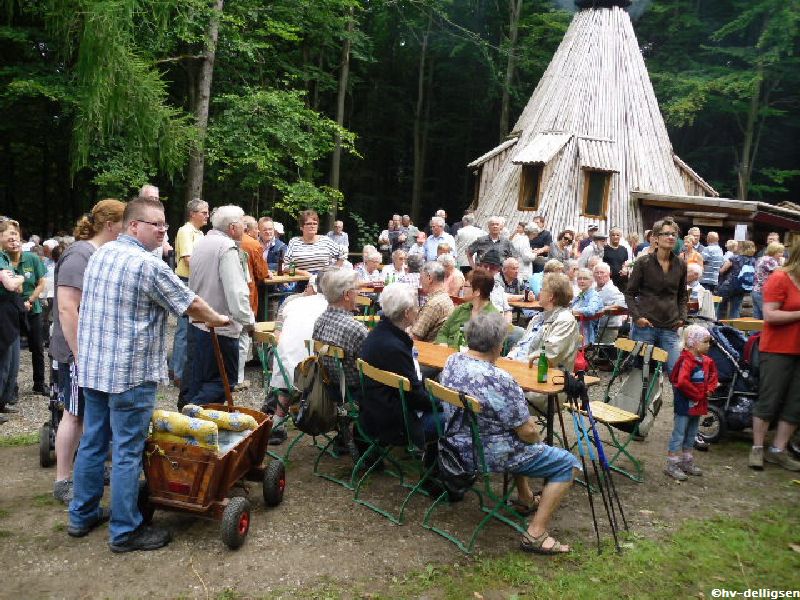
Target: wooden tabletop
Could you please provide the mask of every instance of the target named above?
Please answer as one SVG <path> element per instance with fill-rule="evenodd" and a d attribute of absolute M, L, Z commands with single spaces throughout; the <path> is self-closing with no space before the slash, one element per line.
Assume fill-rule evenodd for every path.
<path fill-rule="evenodd" d="M 527 363 L 516 361 L 506 358 L 501 358 L 496 361 L 496 366 L 511 374 L 523 390 L 547 395 L 559 393 L 563 390 L 562 373 L 559 369 L 549 369 L 547 382 L 541 383 L 536 381 L 536 369 L 529 368 Z M 419 364 L 434 368 L 442 369 L 450 355 L 457 351 L 452 348 L 432 343 L 419 341 L 415 341 L 414 345 L 419 351 Z M 589 385 L 598 384 L 599 378 L 586 376 L 584 381 Z M 553 383 L 553 376 L 557 376 L 557 383 Z"/>
<path fill-rule="evenodd" d="M 283 275 L 279 276 L 277 275 L 273 275 L 268 278 L 263 280 L 265 285 L 273 285 L 297 282 L 306 281 L 310 280 L 310 275 L 293 275 L 295 276 Z"/>
<path fill-rule="evenodd" d="M 763 327 L 764 321 L 748 317 L 740 317 L 742 318 L 721 320 L 721 322 L 731 326 L 742 331 L 763 331 Z"/>
<path fill-rule="evenodd" d="M 257 322 L 254 327 L 253 338 L 255 342 L 271 342 L 273 338 L 275 329 L 275 321 L 266 321 L 264 322 Z"/>
<path fill-rule="evenodd" d="M 533 310 L 542 310 L 541 304 L 536 300 L 526 302 L 522 300 L 510 300 L 509 305 L 513 308 Z"/>

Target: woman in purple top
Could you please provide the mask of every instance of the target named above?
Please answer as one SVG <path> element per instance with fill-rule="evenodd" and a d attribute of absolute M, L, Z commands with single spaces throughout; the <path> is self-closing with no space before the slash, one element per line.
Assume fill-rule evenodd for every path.
<path fill-rule="evenodd" d="M 768 279 L 775 269 L 779 267 L 785 250 L 784 246 L 777 242 L 771 242 L 767 247 L 762 257 L 758 259 L 755 269 L 755 280 L 751 294 L 753 305 L 753 317 L 760 320 L 763 319 L 763 297 L 762 290 Z"/>

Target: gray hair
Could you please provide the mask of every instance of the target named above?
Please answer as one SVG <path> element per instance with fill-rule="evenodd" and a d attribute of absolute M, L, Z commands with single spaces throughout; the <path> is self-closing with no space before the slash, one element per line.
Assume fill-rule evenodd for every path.
<path fill-rule="evenodd" d="M 187 214 L 190 215 L 193 213 L 201 211 L 204 207 L 208 208 L 208 203 L 200 198 L 194 198 L 188 201 L 186 206 Z"/>
<path fill-rule="evenodd" d="M 254 217 L 247 215 L 245 215 L 242 220 L 242 222 L 246 231 L 250 231 L 257 230 L 258 226 L 258 223 Z"/>
<path fill-rule="evenodd" d="M 436 212 L 436 216 L 444 218 L 446 215 L 446 211 L 443 209 L 438 209 Z"/>
<path fill-rule="evenodd" d="M 501 216 L 495 215 L 491 215 L 487 221 L 487 224 L 496 223 L 500 225 L 500 226 L 504 226 L 505 224 L 505 218 Z"/>
<path fill-rule="evenodd" d="M 406 311 L 410 308 L 417 305 L 417 299 L 413 289 L 407 284 L 400 282 L 390 283 L 380 294 L 379 300 L 383 314 L 391 321 L 396 324 L 402 322 L 402 318 Z"/>
<path fill-rule="evenodd" d="M 407 260 L 407 265 L 410 273 L 419 273 L 423 264 L 423 256 L 417 253 L 409 254 Z"/>
<path fill-rule="evenodd" d="M 244 216 L 244 212 L 242 208 L 234 205 L 226 205 L 215 208 L 210 218 L 213 229 L 223 232 L 227 232 L 231 224 L 238 222 L 242 222 Z"/>
<path fill-rule="evenodd" d="M 565 266 L 562 262 L 556 259 L 549 259 L 544 265 L 543 272 L 547 273 L 559 271 L 564 271 Z"/>
<path fill-rule="evenodd" d="M 406 255 L 407 257 L 407 252 L 406 250 L 402 248 L 398 248 L 392 252 L 391 256 L 393 260 L 399 256 L 401 254 Z"/>
<path fill-rule="evenodd" d="M 568 259 L 564 264 L 565 270 L 568 271 L 571 269 L 579 266 L 579 262 L 577 260 L 573 259 Z"/>
<path fill-rule="evenodd" d="M 323 293 L 327 301 L 331 304 L 339 302 L 347 291 L 356 288 L 357 284 L 357 275 L 354 271 L 347 269 L 336 269 L 325 273 L 324 280 Z"/>
<path fill-rule="evenodd" d="M 431 218 L 430 223 L 432 225 L 436 224 L 442 226 L 446 225 L 444 219 L 440 216 L 435 216 Z"/>
<path fill-rule="evenodd" d="M 462 222 L 464 226 L 470 226 L 474 225 L 475 221 L 475 218 L 473 214 L 465 214 L 462 218 Z"/>
<path fill-rule="evenodd" d="M 430 276 L 433 281 L 438 282 L 443 282 L 445 279 L 445 272 L 443 264 L 438 260 L 443 257 L 439 257 L 436 261 L 427 262 L 421 267 L 420 272 L 425 273 Z"/>
<path fill-rule="evenodd" d="M 515 264 L 519 267 L 519 260 L 514 257 L 507 257 L 503 262 L 503 266 L 504 268 L 512 265 Z"/>
<path fill-rule="evenodd" d="M 611 266 L 604 262 L 600 262 L 594 267 L 593 271 L 602 271 L 608 273 L 612 272 L 611 271 Z"/>
<path fill-rule="evenodd" d="M 138 196 L 143 197 L 151 197 L 159 199 L 159 188 L 153 185 L 145 184 L 140 188 Z"/>
<path fill-rule="evenodd" d="M 364 261 L 377 261 L 379 264 L 382 263 L 382 256 L 379 252 L 375 251 L 364 252 Z"/>
<path fill-rule="evenodd" d="M 455 266 L 456 262 L 452 255 L 448 254 L 438 256 L 437 261 L 443 266 Z"/>
<path fill-rule="evenodd" d="M 584 276 L 589 278 L 590 279 L 593 277 L 592 272 L 589 268 L 584 267 L 578 269 L 576 276 Z"/>
<path fill-rule="evenodd" d="M 484 353 L 494 351 L 501 347 L 507 334 L 508 329 L 508 325 L 501 313 L 495 312 L 491 313 L 483 313 L 474 317 L 466 324 L 464 333 L 469 349 L 478 352 Z"/>

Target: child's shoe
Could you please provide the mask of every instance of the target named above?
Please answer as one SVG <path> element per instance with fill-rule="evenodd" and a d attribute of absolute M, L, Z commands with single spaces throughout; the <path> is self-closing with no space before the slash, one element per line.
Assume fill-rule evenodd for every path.
<path fill-rule="evenodd" d="M 677 461 L 668 461 L 666 466 L 664 470 L 664 473 L 669 476 L 678 481 L 684 481 L 688 478 L 681 468 Z"/>
<path fill-rule="evenodd" d="M 693 459 L 685 459 L 678 464 L 680 468 L 686 475 L 693 476 L 702 476 L 703 474 L 702 470 L 694 464 Z"/>

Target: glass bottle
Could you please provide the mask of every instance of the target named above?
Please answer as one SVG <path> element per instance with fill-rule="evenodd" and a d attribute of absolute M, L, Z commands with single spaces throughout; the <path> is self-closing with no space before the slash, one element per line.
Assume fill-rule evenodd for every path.
<path fill-rule="evenodd" d="M 548 360 L 545 352 L 544 343 L 541 348 L 540 353 L 538 360 L 537 367 L 537 382 L 541 383 L 545 383 L 547 381 L 548 367 Z"/>

